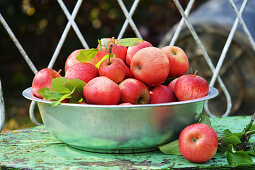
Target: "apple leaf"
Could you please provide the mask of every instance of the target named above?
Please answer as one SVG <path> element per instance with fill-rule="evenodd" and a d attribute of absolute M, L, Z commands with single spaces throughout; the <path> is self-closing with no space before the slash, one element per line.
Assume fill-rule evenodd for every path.
<path fill-rule="evenodd" d="M 41 89 L 37 92 L 40 94 L 47 100 L 57 100 L 61 99 L 61 98 L 63 95 L 64 94 L 57 91 L 52 90 L 47 87 L 45 87 Z"/>
<path fill-rule="evenodd" d="M 229 129 L 225 129 L 223 132 L 224 136 L 228 136 L 232 134 L 232 133 Z"/>
<path fill-rule="evenodd" d="M 52 101 L 52 106 L 54 107 L 60 104 L 61 102 L 62 101 L 69 98 L 73 98 L 71 96 L 75 89 L 75 87 L 71 92 L 63 95 L 62 96 L 59 100 L 55 101 Z"/>
<path fill-rule="evenodd" d="M 230 165 L 235 167 L 241 165 L 252 164 L 253 162 L 252 158 L 251 158 L 247 152 L 243 151 L 235 151 L 235 150 L 232 144 L 228 145 L 228 149 L 225 153 L 225 155 L 229 164 Z"/>
<path fill-rule="evenodd" d="M 166 154 L 178 155 L 182 155 L 180 152 L 178 144 L 178 140 L 174 140 L 176 141 L 173 141 L 167 144 L 159 146 L 158 147 L 160 151 Z"/>
<path fill-rule="evenodd" d="M 51 85 L 52 89 L 61 93 L 69 93 L 72 91 L 70 90 L 65 85 L 65 83 L 69 81 L 67 78 L 63 77 L 60 77 L 56 78 L 51 81 Z"/>
<path fill-rule="evenodd" d="M 111 40 L 107 38 L 103 38 L 99 41 L 101 41 L 101 48 L 103 46 L 107 48 L 107 47 Z"/>
<path fill-rule="evenodd" d="M 101 40 L 98 40 L 98 45 L 99 43 L 98 48 L 99 51 L 102 50 L 102 45 Z"/>
<path fill-rule="evenodd" d="M 51 81 L 51 85 L 53 89 L 53 90 L 50 89 L 46 87 L 41 89 L 39 92 L 46 100 L 53 100 L 52 103 L 52 107 L 56 106 L 61 103 L 64 99 L 70 99 L 70 102 L 74 103 L 78 103 L 83 101 L 83 87 L 87 84 L 81 80 L 77 79 L 73 79 L 69 80 L 67 78 L 61 77 L 59 78 L 54 79 Z"/>
<path fill-rule="evenodd" d="M 97 55 L 98 51 L 97 49 L 91 48 L 92 49 L 84 50 L 80 50 L 77 56 L 76 57 L 77 60 L 82 63 L 87 62 L 92 59 Z"/>
<path fill-rule="evenodd" d="M 95 65 L 98 69 L 100 65 L 104 60 L 109 58 L 109 54 L 106 55 Z M 115 54 L 112 53 L 110 56 L 111 57 L 115 57 Z"/>
<path fill-rule="evenodd" d="M 127 47 L 137 45 L 144 40 L 140 39 L 141 38 L 123 38 L 125 39 L 120 39 L 117 44 L 120 45 Z"/>
<path fill-rule="evenodd" d="M 236 144 L 241 144 L 242 142 L 239 137 L 234 134 L 232 134 L 226 137 L 224 137 L 222 138 L 222 142 L 223 142 L 228 145 L 229 144 L 238 145 Z"/>
<path fill-rule="evenodd" d="M 79 79 L 72 79 L 68 81 L 65 83 L 65 86 L 70 90 L 75 89 L 74 93 L 81 93 L 83 92 L 83 88 L 86 84 L 85 82 Z"/>
<path fill-rule="evenodd" d="M 200 116 L 199 124 L 200 123 L 205 124 L 211 127 L 211 122 L 209 117 L 208 114 L 202 113 Z"/>
<path fill-rule="evenodd" d="M 249 130 L 250 131 L 255 130 L 255 124 L 253 124 Z"/>

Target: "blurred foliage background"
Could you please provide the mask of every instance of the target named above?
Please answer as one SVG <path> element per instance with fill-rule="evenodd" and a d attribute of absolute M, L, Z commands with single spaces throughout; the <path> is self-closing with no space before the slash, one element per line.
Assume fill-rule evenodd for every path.
<path fill-rule="evenodd" d="M 64 29 L 67 23 L 67 19 L 57 1 L 43 0 L 0 0 L 0 11 L 36 67 L 39 70 L 47 66 L 51 58 Z M 34 75 L 1 24 L 0 27 L 0 74 L 2 83 L 5 102 L 6 116 L 6 121 L 3 131 L 34 126 L 30 120 L 28 111 L 30 102 L 22 97 L 22 91 L 26 88 L 31 86 L 32 80 Z M 126 19 L 117 1 L 105 0 L 85 0 L 82 5 L 75 20 L 87 42 L 90 47 L 97 47 L 97 39 L 105 37 L 117 37 L 123 24 Z M 133 19 L 144 39 L 149 41 L 156 47 L 162 38 L 166 33 L 175 24 L 179 21 L 181 17 L 173 2 L 168 0 L 141 0 L 133 16 Z M 77 49 L 83 48 L 73 29 L 71 28 L 57 60 L 53 68 L 54 70 L 64 69 L 65 60 L 71 52 Z M 71 1 L 65 0 L 64 2 L 70 13 L 71 13 L 77 1 Z M 135 35 L 129 25 L 123 37 L 134 37 Z M 132 7 L 133 1 L 127 0 L 123 0 L 128 10 Z M 195 1 L 194 9 L 206 1 Z M 189 0 L 180 0 L 181 3 L 185 8 Z M 40 120 L 38 110 L 36 115 Z"/>

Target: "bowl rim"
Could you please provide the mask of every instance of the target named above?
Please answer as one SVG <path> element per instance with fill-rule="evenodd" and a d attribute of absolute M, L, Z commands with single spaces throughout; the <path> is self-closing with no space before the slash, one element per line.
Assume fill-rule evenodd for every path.
<path fill-rule="evenodd" d="M 213 87 L 209 87 L 208 95 L 203 97 L 191 100 L 181 101 L 167 103 L 153 104 L 149 104 L 131 105 L 104 105 L 86 104 L 67 103 L 60 103 L 61 106 L 71 106 L 75 107 L 80 106 L 78 107 L 93 108 L 128 108 L 147 107 L 152 107 L 165 106 L 169 106 L 185 104 L 203 101 L 211 99 L 216 97 L 219 93 L 217 89 Z M 51 104 L 51 101 L 45 100 L 34 96 L 32 91 L 32 87 L 29 87 L 22 92 L 22 95 L 27 99 L 38 102 L 42 103 L 46 103 Z"/>

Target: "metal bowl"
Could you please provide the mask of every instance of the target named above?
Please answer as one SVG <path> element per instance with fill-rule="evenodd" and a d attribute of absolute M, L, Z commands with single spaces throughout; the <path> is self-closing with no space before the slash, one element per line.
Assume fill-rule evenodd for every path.
<path fill-rule="evenodd" d="M 158 145 L 164 144 L 178 138 L 179 134 L 183 128 L 190 124 L 197 122 L 202 111 L 205 100 L 208 100 L 218 95 L 218 90 L 210 86 L 208 95 L 202 98 L 187 101 L 157 104 L 133 105 L 95 105 L 77 104 L 63 103 L 53 108 L 50 101 L 39 99 L 32 94 L 32 87 L 23 90 L 23 96 L 29 100 L 36 101 L 43 121 L 47 129 L 55 138 L 75 148 L 88 151 L 108 153 L 131 153 L 151 151 L 156 150 Z"/>

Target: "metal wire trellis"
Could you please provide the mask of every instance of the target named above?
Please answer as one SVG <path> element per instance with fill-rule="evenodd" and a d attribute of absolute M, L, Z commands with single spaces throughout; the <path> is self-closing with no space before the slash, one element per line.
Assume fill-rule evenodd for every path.
<path fill-rule="evenodd" d="M 171 40 L 169 45 L 174 45 L 181 31 L 181 30 L 185 23 L 189 30 L 197 45 L 201 51 L 210 69 L 213 73 L 213 75 L 210 82 L 210 86 L 214 86 L 217 79 L 225 95 L 227 102 L 227 108 L 223 116 L 228 116 L 231 110 L 232 104 L 231 97 L 228 91 L 219 74 L 223 64 L 227 52 L 229 48 L 237 28 L 239 24 L 240 24 L 248 38 L 249 41 L 254 51 L 255 51 L 255 43 L 244 21 L 243 22 L 242 14 L 247 6 L 248 0 L 244 0 L 239 10 L 239 12 L 233 0 L 228 0 L 228 1 L 236 15 L 236 18 L 233 25 L 223 49 L 217 63 L 216 68 L 210 58 L 204 46 L 190 21 L 189 20 L 188 16 L 191 10 L 195 0 L 190 0 L 184 12 L 179 0 L 173 0 L 182 17 L 174 34 Z M 75 22 L 75 18 L 82 4 L 83 0 L 78 0 L 71 14 L 69 12 L 62 0 L 57 0 L 60 6 L 68 20 L 68 21 L 58 43 L 51 59 L 49 63 L 48 68 L 52 68 L 57 58 L 71 27 L 73 28 L 75 32 L 82 44 L 85 49 L 89 49 L 89 46 L 84 38 Z M 140 1 L 141 0 L 134 0 L 133 4 L 129 12 L 122 0 L 117 0 L 126 19 L 121 29 L 117 39 L 121 39 L 126 31 L 128 24 L 129 24 L 137 37 L 142 39 L 142 37 L 132 17 Z M 36 68 L 28 56 L 2 15 L 0 14 L 0 21 L 14 43 L 27 63 L 30 68 L 34 74 L 38 73 Z M 4 107 L 2 89 L 0 79 L 0 107 L 1 115 L 0 119 L 1 121 L 0 128 L 2 128 L 4 121 Z M 36 120 L 34 116 L 34 112 L 35 102 L 32 102 L 30 106 L 30 117 L 33 123 L 40 125 L 40 123 Z M 208 101 L 205 104 L 205 110 L 210 116 L 215 117 L 210 111 L 208 107 Z M 166 37 L 168 36 L 166 33 Z"/>

